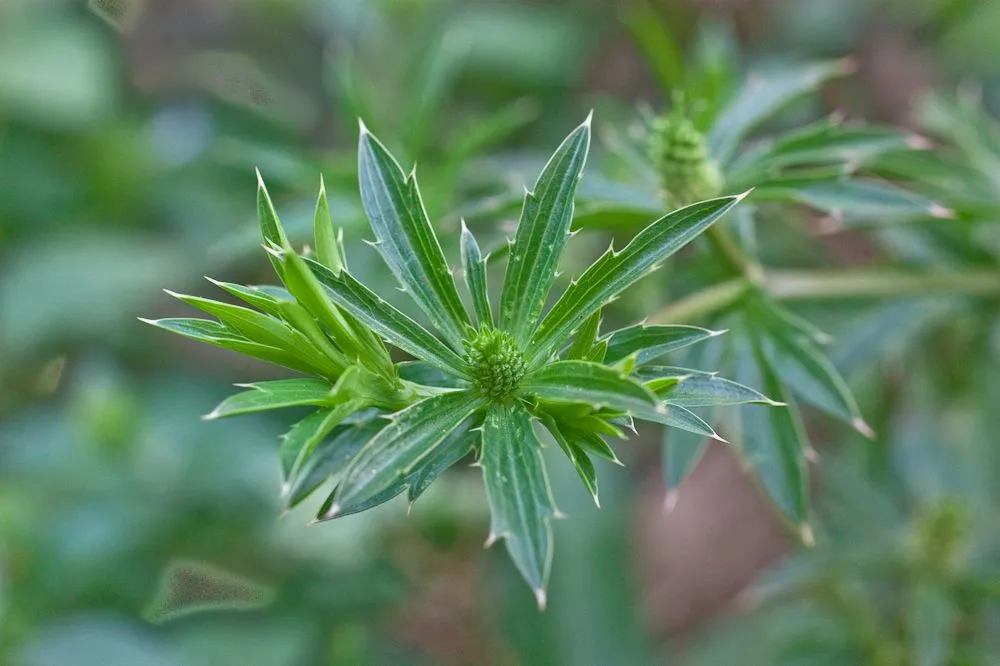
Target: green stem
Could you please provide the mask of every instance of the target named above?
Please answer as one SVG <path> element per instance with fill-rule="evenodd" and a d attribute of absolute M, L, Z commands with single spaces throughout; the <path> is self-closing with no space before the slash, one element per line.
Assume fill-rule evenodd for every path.
<path fill-rule="evenodd" d="M 864 268 L 842 271 L 819 270 L 815 271 L 775 270 L 764 273 L 763 288 L 774 298 L 781 301 L 893 297 L 950 294 L 980 296 L 1000 295 L 1000 272 L 993 270 L 974 270 L 948 273 L 942 272 L 923 273 L 898 269 L 881 269 Z M 737 278 L 707 287 L 662 310 L 649 319 L 652 323 L 690 321 L 706 317 L 732 306 L 753 284 L 746 278 Z"/>

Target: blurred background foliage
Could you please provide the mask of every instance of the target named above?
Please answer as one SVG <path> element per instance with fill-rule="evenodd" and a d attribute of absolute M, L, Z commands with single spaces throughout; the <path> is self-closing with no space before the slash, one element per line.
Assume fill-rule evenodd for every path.
<path fill-rule="evenodd" d="M 999 398 L 1000 131 L 990 112 L 1000 107 L 1000 4 L 991 0 L 695 0 L 512 2 L 430 0 L 7 0 L 0 5 L 0 662 L 20 665 L 578 664 L 1000 664 Z M 335 221 L 347 228 L 352 265 L 368 284 L 392 286 L 365 245 L 354 170 L 358 115 L 407 163 L 417 161 L 428 211 L 453 253 L 463 215 L 488 247 L 500 247 L 522 193 L 552 146 L 594 106 L 603 132 L 626 131 L 642 106 L 664 109 L 690 61 L 668 51 L 697 56 L 701 97 L 724 96 L 757 68 L 848 56 L 855 74 L 831 82 L 772 122 L 784 130 L 836 111 L 926 136 L 939 150 L 880 159 L 870 168 L 956 213 L 874 230 L 824 229 L 821 214 L 782 207 L 787 225 L 761 231 L 769 266 L 894 266 L 976 270 L 975 289 L 872 288 L 864 279 L 849 299 L 778 294 L 837 339 L 826 351 L 851 385 L 877 438 L 873 443 L 810 412 L 805 423 L 822 462 L 814 468 L 816 549 L 783 560 L 788 538 L 722 448 L 711 446 L 685 484 L 682 503 L 666 514 L 657 433 L 645 433 L 602 480 L 603 510 L 596 510 L 565 463 L 549 466 L 563 509 L 575 519 L 556 524 L 557 550 L 548 611 L 540 616 L 502 553 L 481 550 L 488 517 L 479 478 L 459 468 L 445 476 L 410 512 L 396 501 L 372 513 L 305 529 L 314 506 L 280 515 L 276 436 L 287 426 L 284 416 L 206 423 L 197 418 L 238 383 L 275 370 L 149 331 L 134 318 L 178 313 L 160 287 L 203 293 L 202 274 L 237 282 L 264 280 L 269 270 L 257 245 L 253 166 L 264 172 L 293 239 L 306 240 L 318 175 L 324 174 Z M 702 279 L 696 250 L 605 315 L 623 324 L 693 290 Z M 639 210 L 657 207 L 656 193 L 632 188 L 613 152 L 597 147 L 581 193 L 623 196 Z M 569 276 L 635 218 L 592 215 L 580 256 L 566 257 Z M 671 46 L 649 31 L 659 20 L 678 38 Z"/>

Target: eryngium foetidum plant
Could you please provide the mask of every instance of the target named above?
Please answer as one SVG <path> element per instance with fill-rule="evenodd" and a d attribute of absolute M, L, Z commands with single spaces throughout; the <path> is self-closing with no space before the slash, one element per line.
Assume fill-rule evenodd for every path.
<path fill-rule="evenodd" d="M 290 245 L 262 181 L 258 189 L 259 215 L 265 248 L 285 288 L 215 283 L 256 310 L 189 296 L 178 297 L 219 319 L 161 319 L 151 324 L 302 372 L 311 378 L 260 382 L 223 402 L 207 416 L 212 418 L 290 406 L 317 408 L 285 434 L 280 451 L 286 501 L 294 506 L 331 477 L 337 485 L 316 516 L 321 521 L 362 511 L 407 491 L 411 503 L 444 470 L 473 452 L 483 475 L 493 518 L 487 544 L 503 538 L 511 557 L 543 606 L 553 547 L 549 520 L 560 515 L 549 488 L 536 424 L 541 423 L 571 460 L 596 502 L 597 482 L 592 457 L 618 461 L 606 440 L 625 437 L 635 418 L 716 437 L 714 430 L 682 405 L 703 404 L 773 403 L 756 391 L 708 374 L 653 363 L 668 352 L 716 336 L 717 332 L 689 326 L 635 326 L 599 335 L 601 308 L 708 227 L 742 199 L 742 195 L 707 200 L 670 213 L 641 230 L 623 250 L 608 249 L 542 313 L 570 232 L 574 195 L 590 148 L 590 118 L 561 143 L 526 198 L 510 251 L 496 317 L 487 292 L 487 263 L 470 231 L 462 225 L 462 272 L 471 308 L 467 308 L 423 206 L 414 174 L 406 175 L 386 148 L 361 125 L 359 156 L 360 191 L 379 252 L 400 285 L 434 328 L 434 334 L 356 280 L 347 267 L 340 235 L 334 233 L 322 188 L 316 210 L 314 251 L 299 254 Z M 418 360 L 394 364 L 384 343 L 404 351 Z"/>

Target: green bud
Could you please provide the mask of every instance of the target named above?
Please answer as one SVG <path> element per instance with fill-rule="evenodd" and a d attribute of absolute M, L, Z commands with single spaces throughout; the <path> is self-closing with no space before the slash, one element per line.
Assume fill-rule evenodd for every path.
<path fill-rule="evenodd" d="M 695 127 L 694 123 L 680 110 L 656 119 L 653 123 L 649 146 L 650 155 L 661 176 L 664 192 L 670 204 L 678 207 L 718 196 L 722 190 L 724 182 L 722 174 L 717 164 L 709 154 L 704 135 Z"/>
<path fill-rule="evenodd" d="M 512 337 L 505 331 L 483 327 L 473 337 L 465 342 L 466 353 L 465 357 L 469 366 L 473 385 L 485 396 L 495 400 L 503 400 L 515 391 L 526 371 L 527 365 L 521 352 L 517 347 Z"/>

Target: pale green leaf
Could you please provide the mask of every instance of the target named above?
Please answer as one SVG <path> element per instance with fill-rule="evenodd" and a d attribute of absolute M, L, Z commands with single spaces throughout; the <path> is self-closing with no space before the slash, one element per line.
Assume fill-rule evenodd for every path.
<path fill-rule="evenodd" d="M 488 545 L 500 539 L 505 539 L 507 550 L 517 568 L 533 590 L 540 608 L 545 608 L 546 588 L 552 561 L 553 541 L 550 519 L 558 514 L 550 490 L 541 453 L 541 444 L 533 431 L 531 415 L 519 401 L 509 403 L 492 405 L 487 413 L 482 434 L 482 451 L 480 459 L 492 519 Z"/>
<path fill-rule="evenodd" d="M 659 409 L 656 396 L 642 384 L 632 379 L 625 374 L 601 364 L 577 360 L 568 360 L 551 363 L 527 375 L 522 381 L 521 387 L 523 392 L 543 399 L 582 403 L 598 407 L 607 407 L 625 412 L 642 413 Z"/>
<path fill-rule="evenodd" d="M 642 365 L 671 352 L 724 333 L 724 331 L 714 331 L 698 327 L 681 325 L 664 325 L 648 326 L 643 324 L 617 330 L 608 335 L 608 347 L 605 357 L 605 363 L 615 363 L 635 353 L 635 365 Z"/>
<path fill-rule="evenodd" d="M 364 502 L 382 493 L 408 475 L 444 441 L 446 437 L 482 406 L 481 398 L 471 392 L 457 391 L 427 398 L 393 415 L 391 423 L 363 447 L 344 472 L 332 502 L 322 518 L 333 518 L 344 508 Z"/>
<path fill-rule="evenodd" d="M 226 399 L 203 418 L 212 419 L 240 415 L 288 407 L 330 405 L 335 398 L 332 393 L 333 388 L 328 382 L 318 379 L 298 379 L 276 380 L 240 385 L 249 389 Z"/>
<path fill-rule="evenodd" d="M 523 207 L 507 266 L 501 298 L 499 319 L 501 327 L 509 332 L 517 344 L 522 345 L 527 341 L 536 325 L 554 280 L 559 259 L 568 237 L 573 216 L 575 191 L 589 151 L 591 117 L 572 132 L 557 149 L 541 172 L 532 191 L 525 194 Z"/>
<path fill-rule="evenodd" d="M 353 414 L 337 426 L 329 437 L 321 441 L 310 458 L 304 464 L 298 474 L 288 480 L 284 488 L 287 507 L 293 507 L 299 504 L 321 485 L 328 480 L 337 478 L 361 448 L 381 430 L 389 424 L 389 420 L 382 411 L 370 409 Z"/>
<path fill-rule="evenodd" d="M 815 90 L 827 79 L 847 73 L 850 69 L 845 61 L 836 61 L 783 66 L 773 71 L 751 75 L 742 88 L 729 103 L 716 120 L 708 135 L 708 141 L 713 157 L 723 164 L 727 163 L 735 152 L 741 140 L 753 130 L 796 98 Z"/>
<path fill-rule="evenodd" d="M 567 350 L 565 356 L 566 360 L 592 360 L 587 358 L 597 342 L 602 317 L 600 309 L 588 318 L 576 332 L 570 346 Z M 604 353 L 600 359 L 596 359 L 596 362 L 602 362 L 607 351 L 605 348 Z"/>
<path fill-rule="evenodd" d="M 279 459 L 286 482 L 294 478 L 313 454 L 319 444 L 346 418 L 367 406 L 361 401 L 350 401 L 316 412 L 296 423 L 283 437 L 279 452 Z"/>
<path fill-rule="evenodd" d="M 267 314 L 276 317 L 280 317 L 279 302 L 291 302 L 295 299 L 288 291 L 281 287 L 275 286 L 248 286 L 218 281 L 211 278 L 206 278 L 215 285 Z"/>
<path fill-rule="evenodd" d="M 289 241 L 281 224 L 259 169 L 256 173 L 258 182 L 257 195 L 257 205 L 258 219 L 264 244 L 279 248 L 290 248 Z M 270 259 L 277 273 L 281 275 L 280 263 L 271 254 Z"/>
<path fill-rule="evenodd" d="M 546 428 L 569 459 L 581 480 L 598 507 L 600 506 L 596 470 L 586 451 L 577 444 L 571 441 L 560 429 L 556 419 L 549 415 L 544 415 L 542 421 Z"/>
<path fill-rule="evenodd" d="M 322 265 L 307 259 L 306 263 L 337 304 L 372 329 L 390 343 L 420 359 L 426 361 L 450 374 L 465 377 L 464 362 L 457 354 L 421 326 L 356 280 L 346 270 L 336 275 Z"/>
<path fill-rule="evenodd" d="M 474 237 L 463 221 L 461 235 L 461 249 L 465 279 L 472 302 L 478 325 L 493 326 L 493 316 L 488 295 L 487 284 L 486 262 Z"/>
<path fill-rule="evenodd" d="M 711 373 L 684 368 L 665 366 L 645 366 L 639 376 L 648 383 L 660 378 L 675 378 L 680 380 L 664 397 L 664 403 L 690 408 L 695 407 L 726 406 L 744 404 L 762 404 L 774 406 L 780 405 L 754 389 Z"/>
<path fill-rule="evenodd" d="M 325 374 L 324 370 L 306 363 L 297 356 L 280 349 L 248 340 L 232 329 L 219 322 L 209 320 L 185 318 L 168 318 L 156 320 L 140 319 L 141 321 L 186 337 L 215 346 L 233 351 L 308 374 Z"/>
<path fill-rule="evenodd" d="M 642 413 L 636 413 L 635 417 L 644 420 L 662 424 L 672 428 L 676 428 L 702 436 L 725 442 L 710 425 L 693 412 L 679 405 L 661 405 L 662 410 L 648 410 Z"/>
<path fill-rule="evenodd" d="M 664 260 L 702 232 L 746 196 L 740 195 L 700 202 L 673 212 L 654 222 L 636 235 L 628 245 L 619 252 L 610 249 L 569 286 L 545 317 L 532 338 L 530 364 L 536 365 L 545 361 L 577 327 L 626 288 L 658 268 Z"/>
<path fill-rule="evenodd" d="M 321 177 L 320 188 L 314 215 L 314 238 L 316 258 L 318 262 L 326 266 L 336 274 L 347 268 L 346 259 L 342 251 L 342 229 L 339 233 L 334 231 L 324 180 Z"/>
<path fill-rule="evenodd" d="M 383 145 L 362 124 L 359 142 L 359 176 L 362 201 L 377 240 L 376 247 L 393 273 L 413 299 L 453 348 L 459 348 L 470 321 L 462 303 L 440 245 L 427 216 L 414 175 L 406 176 L 398 163 Z"/>
<path fill-rule="evenodd" d="M 952 211 L 925 197 L 885 182 L 867 179 L 847 179 L 839 178 L 834 180 L 797 181 L 760 187 L 760 198 L 765 199 L 782 199 L 795 201 L 829 214 L 834 223 L 846 226 L 865 224 L 886 224 L 906 222 L 922 218 L 948 218 L 953 216 Z"/>
<path fill-rule="evenodd" d="M 663 452 L 663 463 L 665 483 L 668 490 L 667 501 L 667 507 L 672 509 L 678 498 L 677 491 L 681 484 L 690 474 L 704 456 L 708 448 L 709 438 L 684 430 L 671 428 L 664 429 Z"/>

